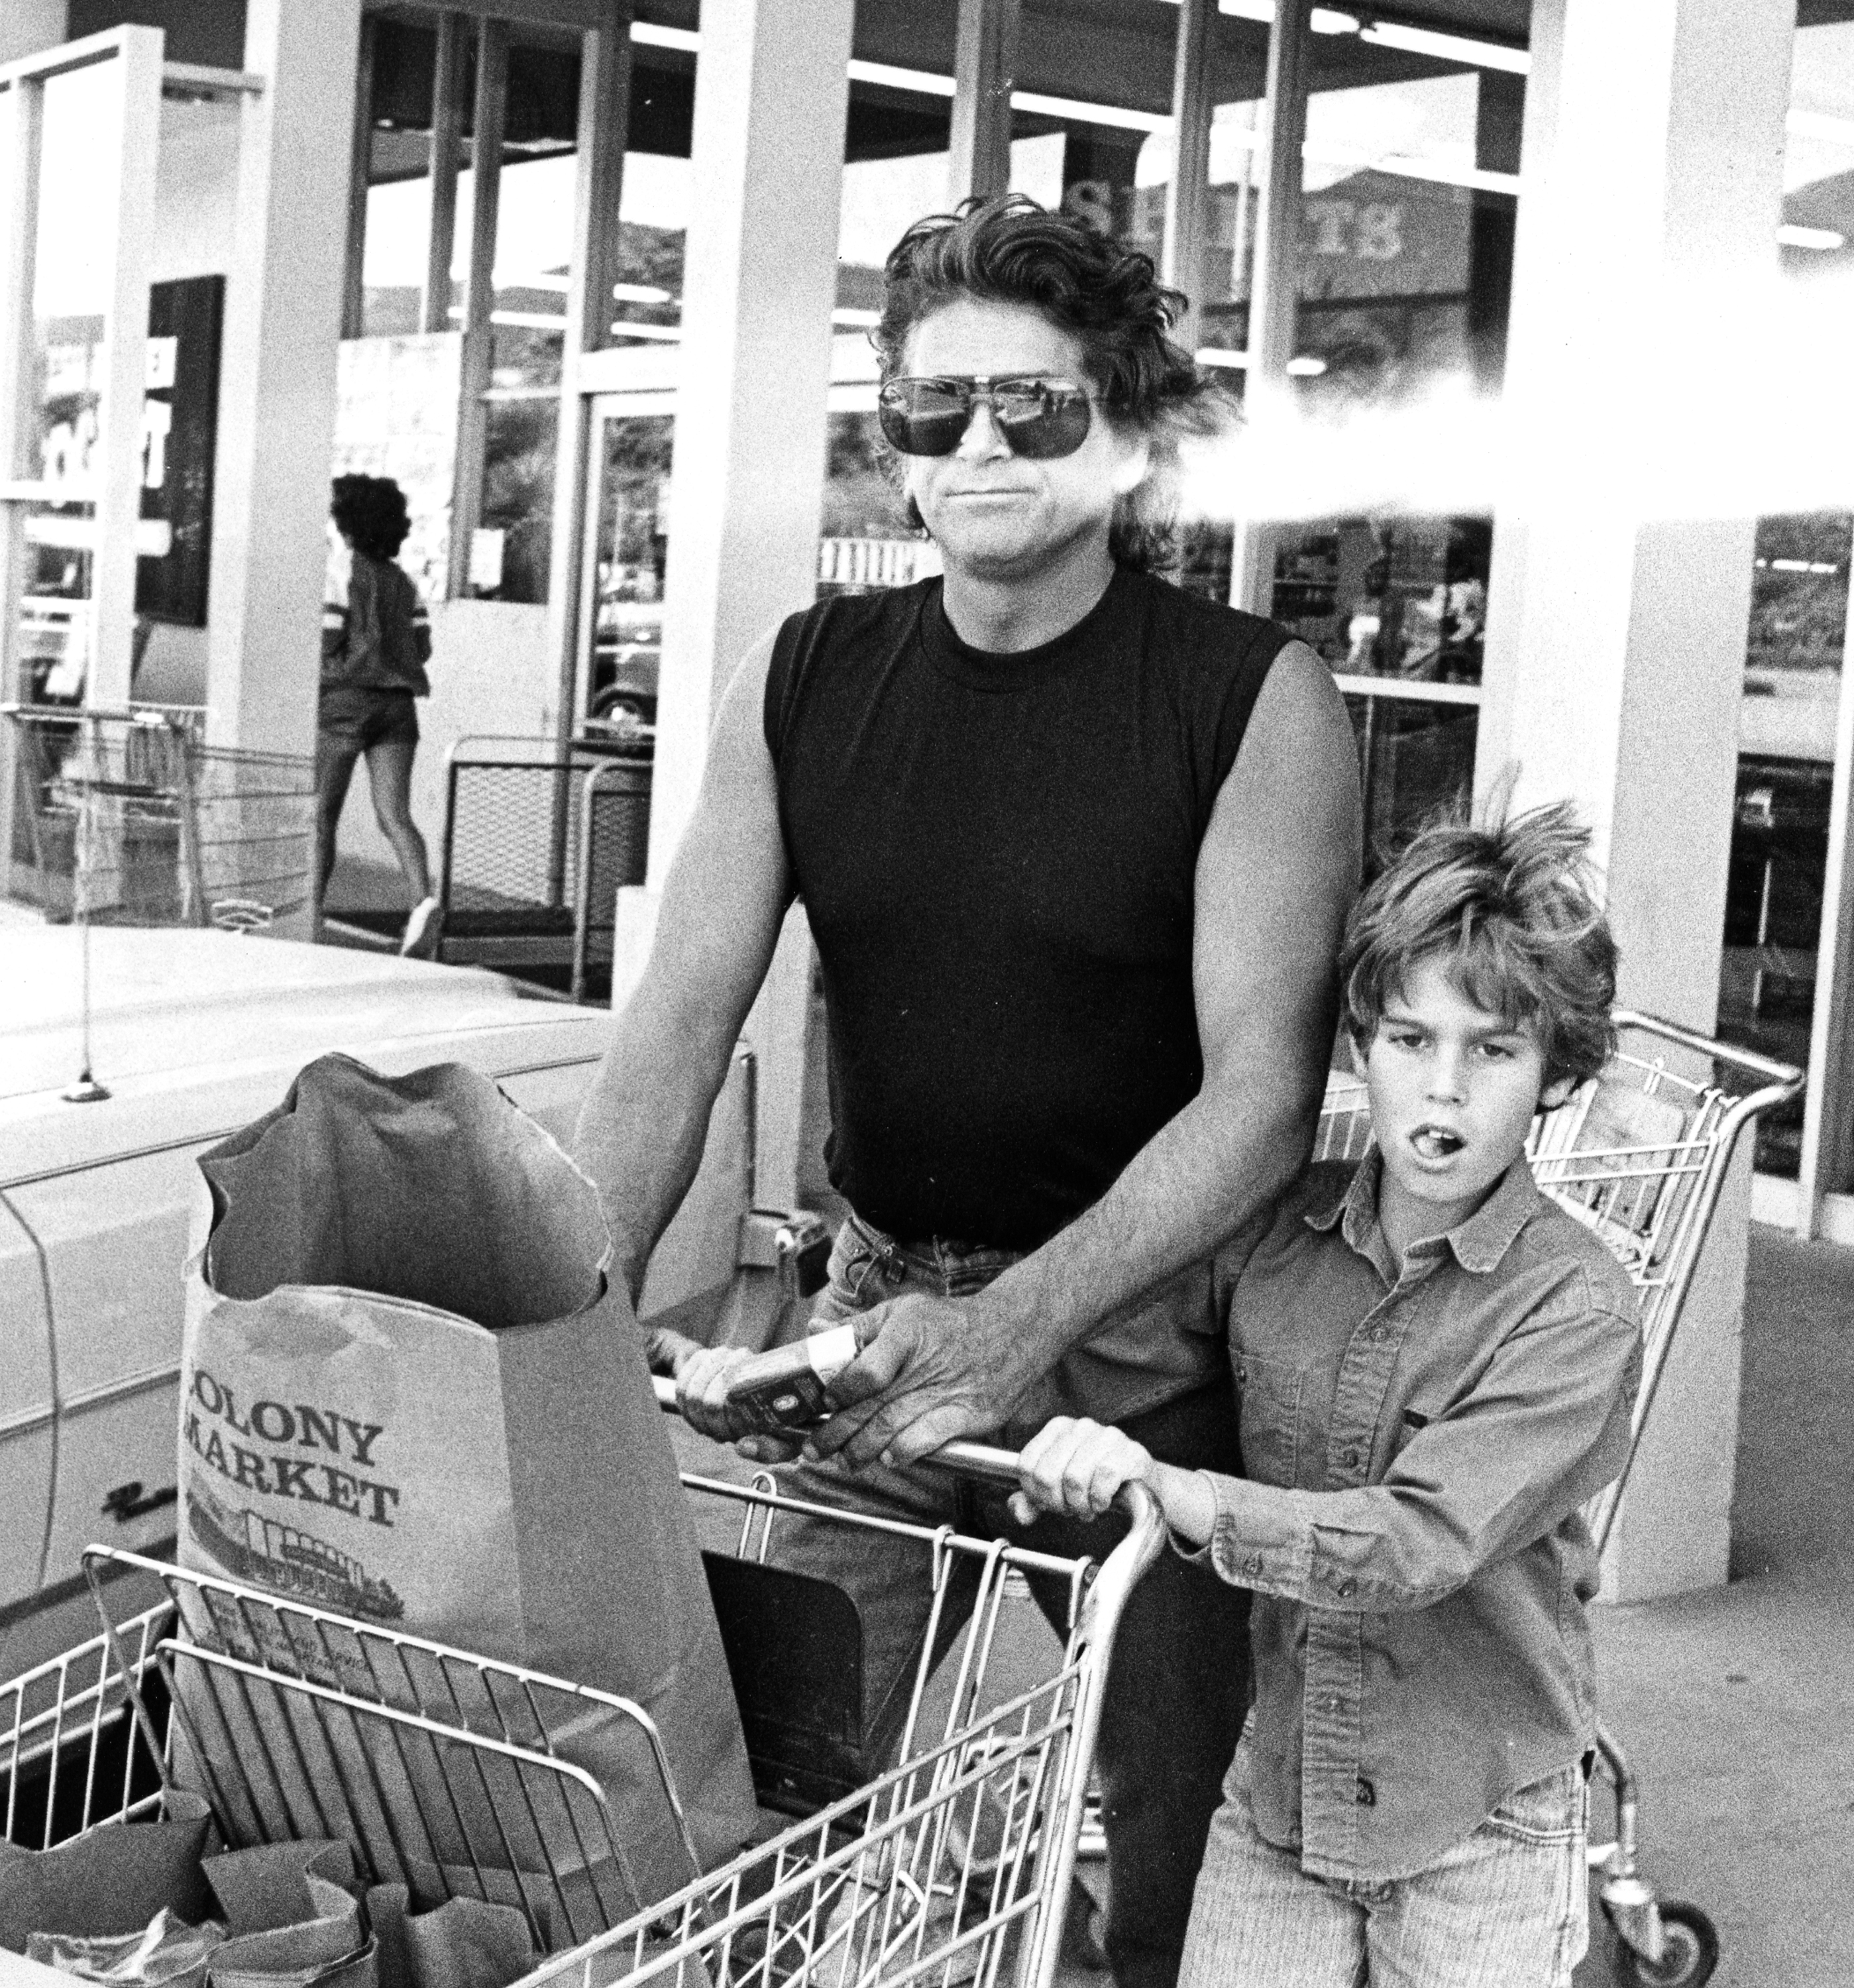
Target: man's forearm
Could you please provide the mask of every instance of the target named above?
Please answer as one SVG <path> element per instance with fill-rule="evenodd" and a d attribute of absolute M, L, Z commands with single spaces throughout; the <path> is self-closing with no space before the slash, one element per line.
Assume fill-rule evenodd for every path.
<path fill-rule="evenodd" d="M 1258 1097 L 1255 1085 L 1205 1090 L 1139 1151 L 1103 1199 L 1047 1242 L 1001 1275 L 973 1302 L 998 1322 L 1001 1342 L 1010 1345 L 1019 1388 L 1027 1387 L 1069 1352 L 1091 1340 L 1174 1274 L 1216 1249 L 1296 1175 L 1310 1148 L 1314 1121 L 1298 1087 L 1282 1084 L 1271 1097 Z"/>
<path fill-rule="evenodd" d="M 581 1112 L 574 1141 L 576 1158 L 598 1188 L 613 1246 L 613 1270 L 636 1302 L 640 1293 L 651 1252 L 687 1192 L 700 1165 L 714 1100 L 721 1080 L 710 1067 L 717 1061 L 714 1046 L 691 1043 L 681 1031 L 651 1024 L 634 1002 L 621 1021 Z M 720 1050 L 721 1077 L 729 1045 Z"/>

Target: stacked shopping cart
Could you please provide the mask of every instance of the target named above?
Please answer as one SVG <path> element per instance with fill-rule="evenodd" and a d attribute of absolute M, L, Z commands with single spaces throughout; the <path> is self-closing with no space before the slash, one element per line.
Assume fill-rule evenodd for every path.
<path fill-rule="evenodd" d="M 8 867 L 13 894 L 32 895 L 51 918 L 125 925 L 214 926 L 236 931 L 262 927 L 307 908 L 311 894 L 316 842 L 313 764 L 305 757 L 207 744 L 194 712 L 149 708 L 116 712 L 13 705 L 3 708 L 10 722 L 13 803 Z"/>

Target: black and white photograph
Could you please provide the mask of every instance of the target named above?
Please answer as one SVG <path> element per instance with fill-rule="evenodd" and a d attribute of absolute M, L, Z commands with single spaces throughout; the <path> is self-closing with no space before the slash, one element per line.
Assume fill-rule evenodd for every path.
<path fill-rule="evenodd" d="M 1854 1969 L 1854 0 L 0 0 L 0 1988 L 1849 1988 Z"/>

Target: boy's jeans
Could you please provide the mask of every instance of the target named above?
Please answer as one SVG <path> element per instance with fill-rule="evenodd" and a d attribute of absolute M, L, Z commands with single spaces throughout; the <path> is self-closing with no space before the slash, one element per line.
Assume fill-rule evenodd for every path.
<path fill-rule="evenodd" d="M 1372 1988 L 1567 1988 L 1587 1943 L 1585 1776 L 1575 1763 L 1518 1791 L 1437 1865 L 1410 1878 L 1382 1882 L 1331 1880 L 1302 1872 L 1297 1854 L 1271 1846 L 1257 1833 L 1248 1801 L 1247 1739 L 1237 1750 L 1206 1849 L 1180 1976 L 1180 1988 L 1356 1988 L 1369 1980 Z"/>
<path fill-rule="evenodd" d="M 1106 1694 L 1096 1751 L 1109 1854 L 1109 1896 L 1103 1939 L 1119 1988 L 1173 1988 L 1206 1833 L 1248 1706 L 1247 1594 L 1167 1552 L 1139 1585 L 1121 1623 Z M 863 1625 L 866 1746 L 886 1761 L 905 1716 L 931 1603 L 929 1554 L 910 1543 L 787 1514 L 775 1528 L 772 1557 L 780 1564 L 826 1578 L 853 1595 Z M 1026 1531 L 1008 1518 L 1006 1487 L 979 1485 L 927 1469 L 869 1469 L 855 1476 L 833 1465 L 782 1466 L 782 1487 L 795 1496 L 983 1538 L 1004 1536 L 1049 1554 L 1103 1558 L 1126 1529 L 1116 1513 L 1091 1525 L 1046 1516 Z M 978 1291 L 1016 1259 L 1011 1253 L 936 1242 L 929 1249 L 907 1249 L 854 1219 L 840 1233 L 813 1325 L 832 1323 L 909 1292 L 958 1297 Z M 1238 1435 L 1233 1386 L 1209 1387 L 1126 1421 L 1123 1426 L 1158 1456 L 1185 1468 L 1239 1472 Z M 1031 1584 L 1059 1635 L 1066 1633 L 1067 1583 Z M 971 1591 L 949 1593 L 939 1631 L 943 1648 L 970 1614 Z"/>

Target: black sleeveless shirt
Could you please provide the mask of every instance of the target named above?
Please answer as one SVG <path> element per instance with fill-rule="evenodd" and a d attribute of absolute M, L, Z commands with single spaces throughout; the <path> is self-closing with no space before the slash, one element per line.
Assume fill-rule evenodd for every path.
<path fill-rule="evenodd" d="M 832 1131 L 826 1151 L 832 1182 L 863 1218 L 904 1240 L 934 1236 L 1020 1250 L 1036 1247 L 1100 1196 L 1137 1151 L 1197 1094 L 1204 1073 L 1192 994 L 1194 883 L 1198 849 L 1269 666 L 1289 635 L 1272 623 L 1207 604 L 1150 576 L 1121 570 L 1082 621 L 1042 647 L 996 657 L 964 644 L 944 617 L 939 582 L 822 602 L 782 625 L 772 658 L 763 715 L 786 850 L 818 948 L 828 1009 Z"/>

